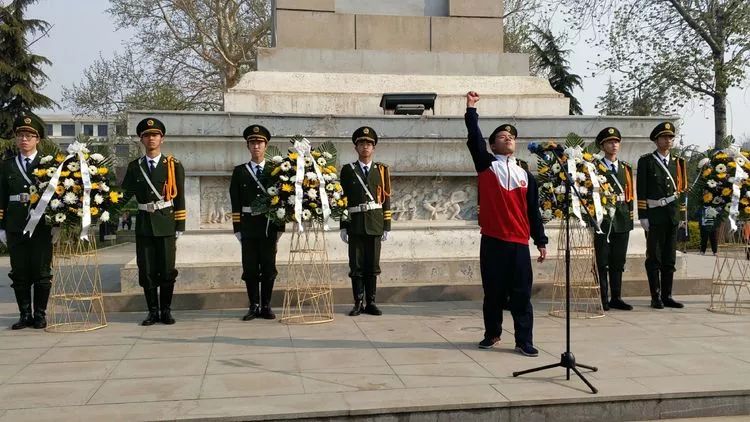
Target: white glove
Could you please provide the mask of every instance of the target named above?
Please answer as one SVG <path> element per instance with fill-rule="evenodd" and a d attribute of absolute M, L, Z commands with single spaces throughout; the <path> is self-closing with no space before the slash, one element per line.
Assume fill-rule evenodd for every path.
<path fill-rule="evenodd" d="M 234 234 L 237 239 L 237 240 L 241 242 L 242 238 L 242 236 L 241 232 L 235 232 Z"/>
<path fill-rule="evenodd" d="M 645 231 L 648 231 L 649 229 L 649 220 L 647 219 L 640 219 L 641 226 L 642 226 Z"/>
<path fill-rule="evenodd" d="M 182 236 L 184 232 L 180 231 L 176 231 L 175 235 L 176 239 L 178 239 Z"/>
<path fill-rule="evenodd" d="M 348 244 L 348 234 L 346 229 L 341 229 L 340 231 L 340 235 L 341 239 L 343 242 Z"/>
<path fill-rule="evenodd" d="M 5 230 L 0 230 L 0 243 L 7 245 L 7 235 Z"/>
<path fill-rule="evenodd" d="M 384 231 L 384 232 L 381 238 L 381 241 L 387 241 L 389 238 L 389 231 Z"/>

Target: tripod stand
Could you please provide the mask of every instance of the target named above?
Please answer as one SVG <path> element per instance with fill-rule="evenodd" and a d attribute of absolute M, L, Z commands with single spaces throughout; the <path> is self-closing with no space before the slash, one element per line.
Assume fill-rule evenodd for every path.
<path fill-rule="evenodd" d="M 599 369 L 595 367 L 577 363 L 571 349 L 570 322 L 570 299 L 571 291 L 570 272 L 571 262 L 570 227 L 570 214 L 569 210 L 571 202 L 571 190 L 580 198 L 580 194 L 575 187 L 570 174 L 566 173 L 566 188 L 564 210 L 566 243 L 565 252 L 565 274 L 566 296 L 565 304 L 566 322 L 566 351 L 561 354 L 561 362 L 516 372 L 513 372 L 513 377 L 559 367 L 566 368 L 566 380 L 570 380 L 570 374 L 572 370 L 591 390 L 593 394 L 598 393 L 598 389 L 591 384 L 578 369 L 578 367 L 584 368 L 595 372 Z M 558 154 L 556 154 L 557 160 L 560 165 L 565 168 Z M 595 220 L 594 224 L 598 226 Z"/>

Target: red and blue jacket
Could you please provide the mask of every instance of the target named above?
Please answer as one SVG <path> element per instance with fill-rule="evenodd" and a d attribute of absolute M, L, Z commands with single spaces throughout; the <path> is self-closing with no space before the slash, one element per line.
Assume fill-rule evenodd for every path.
<path fill-rule="evenodd" d="M 496 156 L 488 152 L 486 142 L 482 135 L 478 122 L 478 115 L 475 108 L 466 108 L 465 121 L 468 132 L 467 146 L 470 152 L 478 175 L 479 219 L 481 234 L 508 242 L 528 245 L 530 236 L 536 246 L 543 247 L 549 242 L 545 234 L 539 207 L 538 190 L 536 180 L 529 172 L 518 165 L 515 158 L 511 156 Z"/>

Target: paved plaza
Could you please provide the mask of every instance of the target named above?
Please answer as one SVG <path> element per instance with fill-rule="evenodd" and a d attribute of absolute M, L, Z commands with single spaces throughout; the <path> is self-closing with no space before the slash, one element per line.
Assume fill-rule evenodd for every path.
<path fill-rule="evenodd" d="M 643 415 L 642 420 L 668 417 L 736 415 L 750 388 L 750 318 L 706 312 L 707 297 L 685 296 L 686 309 L 651 311 L 645 298 L 633 299 L 634 312 L 612 312 L 604 318 L 573 321 L 574 351 L 580 362 L 600 367 L 600 371 L 588 375 L 601 392 L 594 397 L 577 378 L 566 381 L 561 368 L 513 379 L 511 372 L 558 361 L 564 346 L 564 320 L 547 316 L 544 303 L 536 303 L 535 344 L 541 349 L 538 359 L 514 354 L 509 323 L 500 344 L 492 350 L 478 350 L 475 343 L 483 337 L 480 302 L 446 302 L 383 304 L 383 317 L 363 316 L 352 318 L 344 315 L 347 306 L 339 306 L 333 323 L 310 326 L 288 326 L 275 321 L 239 321 L 245 310 L 175 311 L 176 326 L 139 327 L 143 313 L 109 314 L 110 326 L 94 332 L 77 334 L 53 334 L 31 329 L 0 332 L 0 421 L 147 420 L 202 419 L 235 420 L 317 418 L 385 417 L 390 413 L 422 413 L 422 420 L 438 420 L 437 411 L 461 411 L 460 420 L 484 420 L 509 415 L 507 420 L 596 420 L 614 411 L 611 421 Z M 17 318 L 15 305 L 7 302 L 0 305 L 0 326 L 7 327 Z M 550 406 L 585 405 L 549 419 Z"/>

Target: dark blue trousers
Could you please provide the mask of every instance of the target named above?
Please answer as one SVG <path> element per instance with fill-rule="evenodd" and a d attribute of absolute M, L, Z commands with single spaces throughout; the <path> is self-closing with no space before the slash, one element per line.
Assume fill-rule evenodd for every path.
<path fill-rule="evenodd" d="M 501 337 L 503 316 L 502 310 L 509 297 L 510 301 L 509 306 L 514 323 L 515 341 L 516 345 L 533 345 L 532 331 L 533 327 L 533 308 L 530 300 L 533 275 L 531 265 L 529 246 L 505 241 L 482 235 L 480 249 L 480 267 L 484 294 L 483 311 L 485 330 L 485 338 Z"/>

